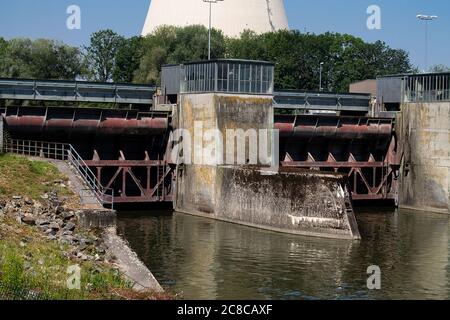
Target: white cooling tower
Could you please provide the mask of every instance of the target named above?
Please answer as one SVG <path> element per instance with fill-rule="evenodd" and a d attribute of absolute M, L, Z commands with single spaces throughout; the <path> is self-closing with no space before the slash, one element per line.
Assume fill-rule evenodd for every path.
<path fill-rule="evenodd" d="M 212 27 L 218 29 L 222 30 L 225 35 L 233 37 L 239 36 L 243 30 L 248 29 L 261 33 L 285 29 L 289 28 L 283 0 L 224 0 L 212 4 Z M 146 35 L 153 32 L 157 28 L 162 25 L 185 26 L 199 24 L 209 27 L 209 3 L 206 3 L 202 0 L 151 0 L 149 11 L 142 34 Z"/>

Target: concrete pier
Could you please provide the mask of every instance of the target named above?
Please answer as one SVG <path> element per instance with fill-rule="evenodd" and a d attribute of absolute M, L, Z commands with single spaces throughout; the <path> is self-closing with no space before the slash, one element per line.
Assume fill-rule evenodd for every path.
<path fill-rule="evenodd" d="M 360 236 L 350 201 L 345 177 L 340 174 L 294 169 L 272 170 L 259 160 L 255 166 L 243 165 L 225 165 L 219 161 L 215 163 L 195 162 L 178 165 L 175 209 L 180 212 L 281 232 L 311 236 L 346 239 L 359 239 Z M 203 130 L 218 130 L 227 141 L 227 130 L 267 130 L 273 128 L 273 112 L 272 97 L 264 95 L 245 95 L 214 93 L 182 94 L 176 124 L 177 128 L 187 130 L 194 138 L 200 122 Z M 222 148 L 223 141 L 212 141 L 216 153 L 212 156 L 216 160 L 226 158 L 230 151 Z M 202 142 L 201 138 L 194 139 L 193 158 L 197 158 Z M 245 156 L 250 160 L 252 143 L 245 145 Z M 267 150 L 272 150 L 272 144 L 276 142 L 267 137 Z M 184 149 L 182 153 L 186 159 L 186 153 Z M 262 138 L 258 137 L 258 145 Z"/>
<path fill-rule="evenodd" d="M 403 103 L 397 126 L 403 153 L 400 188 L 400 207 L 405 208 L 441 213 L 450 214 L 450 102 L 431 102 L 427 103 Z"/>

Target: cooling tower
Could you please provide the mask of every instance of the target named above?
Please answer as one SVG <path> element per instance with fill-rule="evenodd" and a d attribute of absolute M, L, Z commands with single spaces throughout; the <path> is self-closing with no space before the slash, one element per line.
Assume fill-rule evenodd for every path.
<path fill-rule="evenodd" d="M 218 29 L 222 30 L 225 35 L 233 37 L 238 37 L 243 30 L 248 29 L 261 33 L 285 29 L 289 29 L 283 0 L 224 0 L 212 4 L 212 27 Z M 202 0 L 151 0 L 151 3 L 143 31 L 143 35 L 151 33 L 157 28 L 162 25 L 185 26 L 199 24 L 209 27 L 209 3 L 206 3 Z"/>

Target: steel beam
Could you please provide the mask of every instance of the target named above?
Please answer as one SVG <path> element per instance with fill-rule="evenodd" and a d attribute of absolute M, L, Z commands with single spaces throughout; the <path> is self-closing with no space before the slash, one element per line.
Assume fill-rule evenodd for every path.
<path fill-rule="evenodd" d="M 23 100 L 50 101 L 81 102 L 92 102 L 122 104 L 144 104 L 149 105 L 153 104 L 153 96 L 156 91 L 156 87 L 149 85 L 118 84 L 114 83 L 104 83 L 77 81 L 45 80 L 12 79 L 0 78 L 0 99 Z"/>

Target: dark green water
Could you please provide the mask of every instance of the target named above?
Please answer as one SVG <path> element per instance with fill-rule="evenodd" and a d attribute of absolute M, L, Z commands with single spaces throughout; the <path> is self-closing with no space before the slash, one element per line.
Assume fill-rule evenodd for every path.
<path fill-rule="evenodd" d="M 119 214 L 119 230 L 165 288 L 172 292 L 179 293 L 186 299 L 450 299 L 450 225 L 448 216 L 400 211 L 394 212 L 370 209 L 370 212 L 359 212 L 357 217 L 363 241 L 330 240 L 286 235 L 180 214 L 139 214 L 133 213 Z M 382 289 L 378 291 L 367 290 L 367 267 L 378 264 L 382 272 Z"/>

